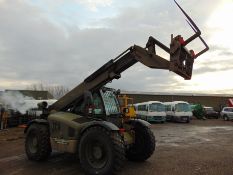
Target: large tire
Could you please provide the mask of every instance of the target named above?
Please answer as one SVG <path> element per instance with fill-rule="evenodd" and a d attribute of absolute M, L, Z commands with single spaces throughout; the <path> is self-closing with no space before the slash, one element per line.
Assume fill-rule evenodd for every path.
<path fill-rule="evenodd" d="M 147 160 L 153 153 L 155 149 L 155 137 L 153 133 L 150 129 L 150 128 L 139 123 L 137 123 L 134 128 L 135 134 L 135 142 L 126 152 L 126 158 L 131 161 L 135 161 L 139 162 Z"/>
<path fill-rule="evenodd" d="M 32 124 L 29 128 L 26 135 L 25 146 L 26 154 L 29 160 L 40 161 L 46 160 L 49 156 L 51 152 L 51 148 L 50 139 L 49 130 L 48 126 L 40 124 Z"/>
<path fill-rule="evenodd" d="M 82 137 L 81 138 L 79 148 L 79 153 L 80 163 L 85 173 L 89 175 L 109 175 L 116 171 L 119 171 L 123 166 L 125 158 L 125 150 L 122 138 L 121 137 L 118 132 L 111 132 L 102 127 L 96 126 L 94 126 L 85 131 Z"/>

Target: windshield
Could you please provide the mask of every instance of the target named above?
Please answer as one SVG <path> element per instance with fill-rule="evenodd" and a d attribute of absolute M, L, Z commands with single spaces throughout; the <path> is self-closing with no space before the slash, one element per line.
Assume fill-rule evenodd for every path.
<path fill-rule="evenodd" d="M 149 105 L 149 111 L 152 112 L 164 112 L 165 110 L 165 106 L 163 104 L 159 103 L 153 103 Z"/>
<path fill-rule="evenodd" d="M 174 111 L 179 112 L 191 112 L 191 109 L 189 104 L 185 103 L 179 103 L 175 105 L 175 109 L 177 109 Z"/>
<path fill-rule="evenodd" d="M 101 91 L 102 96 L 105 108 L 106 114 L 107 115 L 116 114 L 120 113 L 119 106 L 118 102 L 115 95 L 112 91 L 108 91 L 108 90 L 104 92 Z"/>

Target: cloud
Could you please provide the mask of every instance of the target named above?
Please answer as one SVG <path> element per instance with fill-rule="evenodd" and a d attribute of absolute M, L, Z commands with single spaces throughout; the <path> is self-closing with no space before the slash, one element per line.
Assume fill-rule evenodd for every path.
<path fill-rule="evenodd" d="M 125 72 L 122 73 L 122 77 L 118 81 L 114 80 L 109 86 L 116 88 L 118 88 L 124 90 L 142 91 L 161 92 L 165 92 L 169 90 L 171 85 L 177 81 L 174 78 L 175 74 L 166 70 L 151 69 L 139 63 L 135 63 L 137 64 L 135 65 L 130 68 Z"/>
<path fill-rule="evenodd" d="M 233 71 L 231 70 L 221 70 L 223 71 L 218 71 L 217 75 L 215 72 L 207 72 L 200 74 L 194 74 L 192 78 L 192 81 L 183 81 L 174 86 L 174 90 L 173 91 L 191 92 L 204 93 L 215 93 L 215 94 L 219 93 L 223 93 L 228 94 L 232 93 L 233 89 L 233 83 L 229 80 L 232 78 L 228 75 L 232 75 Z M 178 79 L 178 77 L 173 77 L 176 79 Z"/>
<path fill-rule="evenodd" d="M 233 56 L 233 52 L 228 49 L 224 51 L 224 50 L 218 54 L 221 56 Z"/>
<path fill-rule="evenodd" d="M 44 82 L 54 84 L 62 84 L 66 86 L 72 87 L 83 80 L 87 75 L 93 72 L 110 59 L 116 56 L 122 51 L 128 47 L 129 41 L 119 47 L 120 43 L 123 41 L 127 34 L 123 35 L 115 30 L 110 30 L 102 28 L 98 29 L 89 29 L 81 30 L 76 27 L 69 28 L 65 31 L 61 28 L 43 16 L 43 12 L 36 8 L 24 3 L 21 1 L 17 1 L 14 3 L 7 2 L 2 6 L 0 8 L 0 22 L 5 24 L 0 28 L 1 50 L 0 54 L 1 58 L 1 71 L 2 72 L 1 76 L 8 80 L 3 82 L 0 85 L 5 88 L 18 87 L 12 84 L 15 80 L 15 84 L 19 81 L 37 82 Z"/>
<path fill-rule="evenodd" d="M 41 82 L 48 84 L 54 84 L 63 85 L 72 88 L 81 82 L 89 75 L 109 60 L 114 58 L 130 46 L 137 44 L 144 47 L 150 34 L 169 46 L 171 33 L 178 34 L 182 33 L 187 37 L 193 33 L 184 20 L 183 16 L 171 1 L 158 2 L 147 0 L 144 2 L 138 1 L 128 2 L 122 1 L 104 0 L 88 1 L 80 0 L 58 1 L 44 0 L 42 4 L 34 3 L 28 0 L 4 1 L 0 0 L 0 64 L 1 66 L 0 89 L 21 88 L 28 86 L 32 83 Z M 142 65 L 137 64 L 122 74 L 121 80 L 114 80 L 110 86 L 126 90 L 157 91 L 171 91 L 175 89 L 181 90 L 186 87 L 182 84 L 183 79 L 177 79 L 175 74 L 162 70 L 152 70 Z M 205 6 L 207 2 L 192 1 L 186 2 L 180 2 L 191 15 L 201 29 L 205 28 L 205 24 L 208 19 L 208 13 L 214 10 L 220 1 L 214 1 Z M 206 66 L 209 63 L 201 60 L 197 62 L 194 74 L 200 74 L 205 71 L 214 72 L 214 63 Z M 85 13 L 80 9 L 79 3 L 91 10 L 96 10 L 100 13 L 95 13 L 96 18 Z M 114 15 L 108 13 L 103 17 L 97 17 L 103 12 L 97 9 L 105 10 L 116 5 Z M 215 47 L 219 47 L 218 56 L 231 56 L 230 50 L 214 45 Z M 78 12 L 74 19 L 70 15 L 66 16 L 64 11 Z M 214 31 L 202 30 L 208 41 L 209 34 Z M 70 7 L 72 3 L 77 3 L 75 7 Z M 45 9 L 46 4 L 52 8 Z M 65 21 L 72 21 L 69 25 Z M 159 51 L 164 56 L 169 57 L 162 52 Z M 219 64 L 224 65 L 221 61 L 216 63 Z M 85 21 L 86 18 L 90 19 Z M 83 25 L 88 27 L 84 28 Z M 56 7 L 62 7 L 62 9 Z"/>
<path fill-rule="evenodd" d="M 75 0 L 75 1 L 80 3 L 86 6 L 91 10 L 93 11 L 97 11 L 97 10 L 99 6 L 103 7 L 110 6 L 112 4 L 112 0 Z"/>

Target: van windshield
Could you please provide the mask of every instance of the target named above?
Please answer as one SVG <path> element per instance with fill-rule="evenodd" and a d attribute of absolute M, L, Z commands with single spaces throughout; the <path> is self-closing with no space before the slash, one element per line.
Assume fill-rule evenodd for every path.
<path fill-rule="evenodd" d="M 191 112 L 191 109 L 189 104 L 185 103 L 179 103 L 175 105 L 175 109 L 177 109 L 174 111 L 179 112 Z"/>
<path fill-rule="evenodd" d="M 159 103 L 153 103 L 149 105 L 149 111 L 152 112 L 164 112 L 165 110 L 165 106 L 163 104 Z"/>

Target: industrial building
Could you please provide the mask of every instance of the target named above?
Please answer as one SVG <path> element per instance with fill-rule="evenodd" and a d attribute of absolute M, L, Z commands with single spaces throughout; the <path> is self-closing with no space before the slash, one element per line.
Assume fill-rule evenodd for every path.
<path fill-rule="evenodd" d="M 233 94 L 211 94 L 191 93 L 174 93 L 154 92 L 150 92 L 130 91 L 121 91 L 121 94 L 125 94 L 128 96 L 133 98 L 135 103 L 143 102 L 148 101 L 159 101 L 163 102 L 174 101 L 186 101 L 190 103 L 197 103 L 201 104 L 205 106 L 209 106 L 214 107 L 215 110 L 219 111 L 223 108 L 221 107 L 227 106 L 228 100 L 229 99 L 233 98 Z M 31 97 L 36 100 L 47 99 L 53 99 L 53 97 L 48 91 L 44 91 L 24 90 L 5 90 L 4 92 L 0 92 L 0 104 L 1 102 L 1 94 L 8 93 L 6 92 L 15 93 L 20 93 L 24 96 Z"/>
<path fill-rule="evenodd" d="M 134 103 L 136 103 L 148 101 L 159 101 L 163 102 L 174 101 L 186 101 L 190 103 L 197 103 L 201 104 L 205 106 L 209 106 L 214 107 L 215 111 L 219 111 L 223 108 L 221 107 L 227 106 L 228 99 L 233 98 L 233 95 L 229 94 L 209 94 L 189 93 L 171 93 L 147 92 L 127 91 L 121 91 L 121 94 L 125 94 L 128 96 L 133 98 L 134 99 Z"/>

